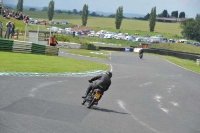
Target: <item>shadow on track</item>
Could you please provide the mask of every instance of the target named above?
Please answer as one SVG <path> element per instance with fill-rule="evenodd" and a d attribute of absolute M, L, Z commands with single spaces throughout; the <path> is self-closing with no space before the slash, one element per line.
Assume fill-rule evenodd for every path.
<path fill-rule="evenodd" d="M 95 110 L 103 112 L 113 113 L 124 114 L 131 115 L 131 114 L 123 112 L 120 112 L 108 109 L 96 107 L 93 106 L 92 109 Z"/>

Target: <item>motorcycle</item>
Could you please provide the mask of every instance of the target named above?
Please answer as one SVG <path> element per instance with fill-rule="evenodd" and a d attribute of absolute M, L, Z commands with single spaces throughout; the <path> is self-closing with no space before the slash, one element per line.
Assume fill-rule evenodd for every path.
<path fill-rule="evenodd" d="M 139 54 L 139 58 L 142 59 L 143 58 L 143 54 Z"/>
<path fill-rule="evenodd" d="M 95 89 L 93 90 L 88 94 L 86 98 L 83 99 L 82 104 L 83 106 L 87 101 L 87 108 L 90 108 L 94 105 L 98 105 L 96 103 L 99 101 L 102 95 L 102 91 L 99 89 Z"/>

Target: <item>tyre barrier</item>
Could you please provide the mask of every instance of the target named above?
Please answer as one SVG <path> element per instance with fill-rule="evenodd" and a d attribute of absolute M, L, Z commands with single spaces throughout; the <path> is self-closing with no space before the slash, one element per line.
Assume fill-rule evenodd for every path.
<path fill-rule="evenodd" d="M 43 45 L 30 42 L 13 40 L 4 39 L 0 39 L 0 51 L 8 51 L 12 52 L 27 53 L 35 54 L 50 55 L 58 56 L 58 54 L 59 48 L 51 46 L 47 46 Z"/>

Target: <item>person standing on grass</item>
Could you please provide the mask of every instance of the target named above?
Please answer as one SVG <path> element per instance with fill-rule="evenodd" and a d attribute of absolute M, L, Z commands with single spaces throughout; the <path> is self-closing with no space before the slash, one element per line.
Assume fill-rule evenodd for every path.
<path fill-rule="evenodd" d="M 0 38 L 2 38 L 2 33 L 3 27 L 3 23 L 0 19 Z"/>
<path fill-rule="evenodd" d="M 11 38 L 14 37 L 15 29 L 15 25 L 14 21 L 11 25 Z"/>
<path fill-rule="evenodd" d="M 10 32 L 11 26 L 11 22 L 9 21 L 6 25 L 6 31 L 4 37 L 5 39 L 7 37 L 9 39 Z"/>

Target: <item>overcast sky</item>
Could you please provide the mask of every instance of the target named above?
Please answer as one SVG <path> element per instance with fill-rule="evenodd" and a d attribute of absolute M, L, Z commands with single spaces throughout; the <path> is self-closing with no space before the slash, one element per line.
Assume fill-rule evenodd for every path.
<path fill-rule="evenodd" d="M 117 8 L 120 6 L 123 6 L 124 13 L 131 13 L 145 15 L 151 11 L 152 7 L 156 6 L 157 10 L 157 14 L 162 12 L 165 8 L 167 10 L 170 15 L 172 11 L 178 10 L 179 13 L 183 11 L 186 13 L 186 17 L 193 18 L 195 17 L 197 13 L 200 13 L 200 0 L 54 0 L 55 2 L 55 9 L 71 10 L 73 9 L 82 10 L 83 5 L 86 4 L 89 6 L 89 10 L 92 11 L 101 11 L 106 12 L 115 13 Z M 41 7 L 48 6 L 50 0 L 24 0 L 24 5 L 29 6 L 34 6 Z M 18 0 L 3 0 L 3 3 L 10 4 L 17 4 Z"/>

